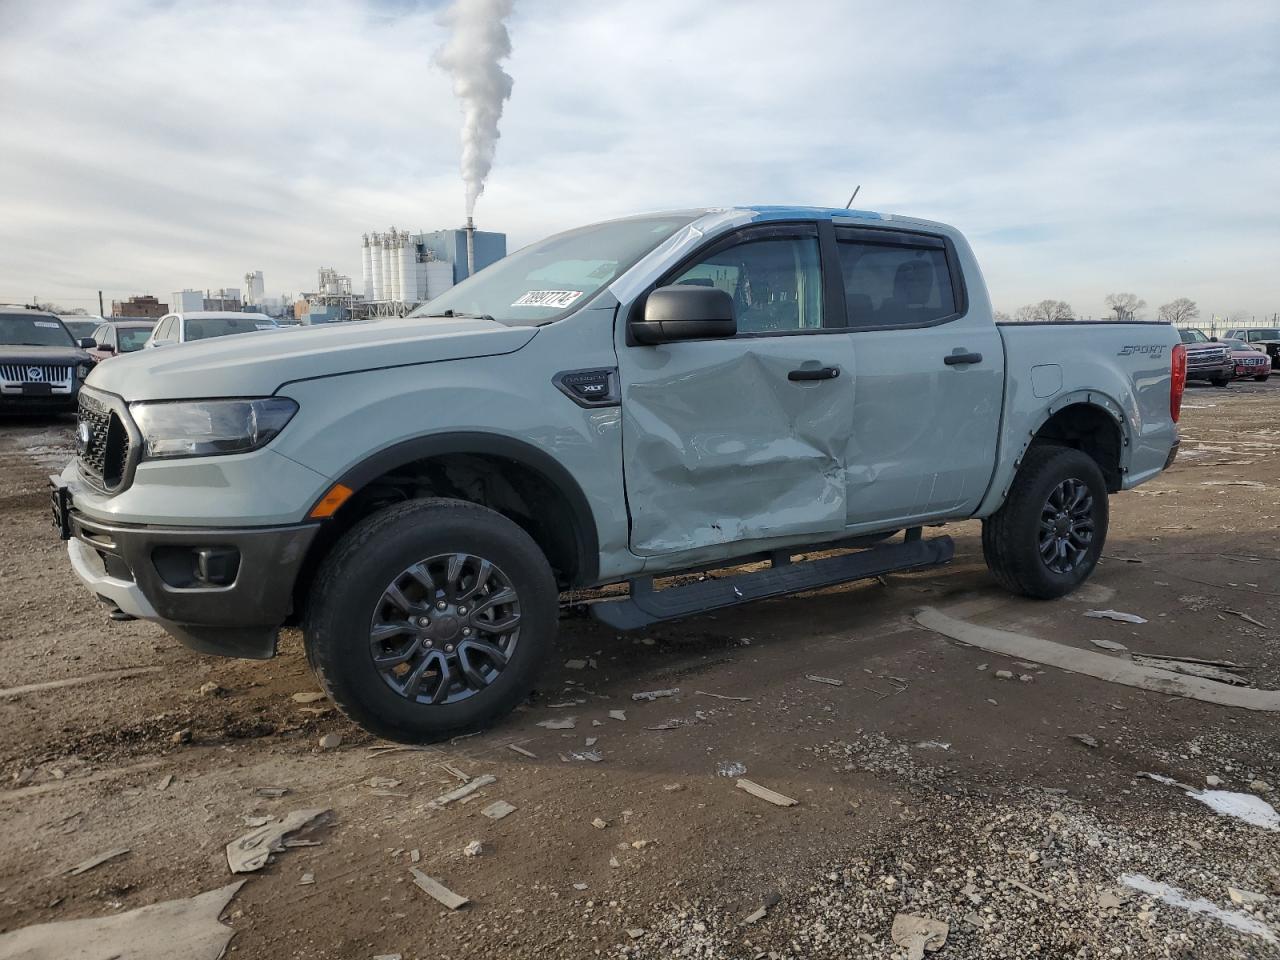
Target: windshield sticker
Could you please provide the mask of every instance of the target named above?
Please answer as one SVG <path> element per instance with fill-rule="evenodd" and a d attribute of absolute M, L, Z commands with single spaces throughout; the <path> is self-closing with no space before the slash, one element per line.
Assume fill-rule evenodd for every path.
<path fill-rule="evenodd" d="M 37 321 L 33 321 L 36 327 L 56 329 L 60 329 L 60 324 L 56 322 L 35 320 Z"/>
<path fill-rule="evenodd" d="M 565 309 L 582 296 L 583 291 L 565 290 L 533 290 L 527 292 L 518 298 L 511 306 L 549 307 L 556 309 Z"/>

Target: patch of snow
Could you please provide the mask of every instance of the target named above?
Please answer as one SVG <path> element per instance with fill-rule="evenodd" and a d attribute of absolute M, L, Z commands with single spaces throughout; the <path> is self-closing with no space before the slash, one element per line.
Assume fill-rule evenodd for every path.
<path fill-rule="evenodd" d="M 1278 942 L 1270 927 L 1241 911 L 1224 909 L 1203 898 L 1191 898 L 1183 891 L 1168 884 L 1157 882 L 1141 874 L 1125 874 L 1120 877 L 1121 884 L 1160 900 L 1169 905 L 1181 908 L 1193 913 L 1203 913 L 1240 932 L 1260 937 L 1268 943 Z"/>

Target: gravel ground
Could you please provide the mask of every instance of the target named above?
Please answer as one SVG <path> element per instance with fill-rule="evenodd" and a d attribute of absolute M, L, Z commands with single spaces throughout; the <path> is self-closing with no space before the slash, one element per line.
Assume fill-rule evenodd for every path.
<path fill-rule="evenodd" d="M 307 846 L 287 850 L 250 878 L 223 916 L 236 933 L 227 956 L 258 958 L 667 957 L 907 957 L 891 930 L 903 912 L 949 925 L 937 957 L 1280 957 L 1280 833 L 1217 814 L 1176 786 L 1138 775 L 1147 771 L 1200 789 L 1208 784 L 1280 803 L 1276 716 L 1161 695 L 988 654 L 919 628 L 909 613 L 926 604 L 970 621 L 1090 649 L 1095 639 L 1123 642 L 1132 652 L 1233 661 L 1252 685 L 1280 689 L 1280 382 L 1188 390 L 1180 461 L 1157 481 L 1114 499 L 1107 557 L 1089 584 L 1070 599 L 1041 604 L 1004 595 L 984 572 L 976 523 L 956 525 L 957 560 L 947 568 L 774 601 L 621 637 L 580 616 L 562 622 L 561 663 L 550 665 L 537 697 L 489 732 L 425 750 L 387 749 L 319 701 L 295 634 L 285 636 L 280 657 L 265 664 L 196 656 L 147 623 L 111 624 L 75 581 L 48 527 L 44 476 L 70 457 L 70 420 L 5 421 L 0 435 L 0 686 L 8 688 L 135 667 L 155 671 L 0 697 L 0 932 L 57 920 L 101 916 L 226 885 L 225 845 L 263 818 L 314 806 L 332 811 Z M 473 902 L 450 913 L 411 884 L 415 865 Z M 429 802 L 472 776 L 497 778 L 468 798 L 439 808 Z M 734 787 L 742 775 L 800 802 L 780 808 Z M 1083 617 L 1096 606 L 1139 613 L 1141 626 Z M 69 866 L 121 846 L 129 852 L 76 876 Z M 672 687 L 678 696 L 638 704 L 632 692 Z M 517 809 L 499 821 L 480 812 L 499 798 Z M 538 726 L 571 716 L 571 730 Z"/>

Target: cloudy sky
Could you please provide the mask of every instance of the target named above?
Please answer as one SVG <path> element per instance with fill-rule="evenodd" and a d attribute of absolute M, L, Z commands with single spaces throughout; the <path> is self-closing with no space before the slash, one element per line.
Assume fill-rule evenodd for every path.
<path fill-rule="evenodd" d="M 513 247 L 574 224 L 645 210 L 759 201 L 843 206 L 855 184 L 863 184 L 857 206 L 948 221 L 967 231 L 984 265 L 994 303 L 1007 310 L 1046 296 L 1068 300 L 1080 316 L 1100 315 L 1107 292 L 1134 291 L 1152 306 L 1188 295 L 1208 314 L 1272 314 L 1280 303 L 1280 2 L 915 2 L 907 5 L 829 0 L 609 0 L 518 0 L 510 24 L 514 93 L 506 108 L 497 160 L 475 218 L 482 228 L 507 231 Z M 306 4 L 192 0 L 0 0 L 0 302 L 39 298 L 95 311 L 97 289 L 108 297 L 241 284 L 246 269 L 263 269 L 269 295 L 311 289 L 322 264 L 359 276 L 359 233 L 389 227 L 435 229 L 462 221 L 457 105 L 431 54 L 444 40 L 437 3 L 403 0 L 312 0 Z"/>

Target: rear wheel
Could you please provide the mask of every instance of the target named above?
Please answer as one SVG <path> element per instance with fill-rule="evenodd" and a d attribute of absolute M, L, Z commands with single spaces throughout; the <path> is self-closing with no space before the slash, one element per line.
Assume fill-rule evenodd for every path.
<path fill-rule="evenodd" d="M 1258 382 L 1265 382 L 1269 379 L 1270 375 L 1269 373 L 1266 374 L 1254 376 L 1254 380 Z"/>
<path fill-rule="evenodd" d="M 487 508 L 457 500 L 427 499 L 391 506 L 361 521 L 339 541 L 318 572 L 304 628 L 308 657 L 326 692 L 346 715 L 373 734 L 405 742 L 429 742 L 480 729 L 510 711 L 526 697 L 553 648 L 558 616 L 558 592 L 550 566 L 536 543 L 514 522 Z"/>
<path fill-rule="evenodd" d="M 983 555 L 996 580 L 1009 591 L 1046 600 L 1070 593 L 1091 574 L 1103 549 L 1108 525 L 1108 496 L 1102 472 L 1091 457 L 1073 448 L 1051 445 L 1034 445 L 1026 452 L 1003 507 L 983 522 Z"/>
<path fill-rule="evenodd" d="M 1231 377 L 1215 377 L 1210 380 L 1211 384 L 1216 387 L 1226 387 L 1231 381 Z"/>

